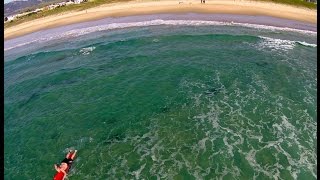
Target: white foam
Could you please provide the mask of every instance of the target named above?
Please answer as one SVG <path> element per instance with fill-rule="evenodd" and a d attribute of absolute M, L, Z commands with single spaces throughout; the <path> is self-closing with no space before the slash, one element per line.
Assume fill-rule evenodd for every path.
<path fill-rule="evenodd" d="M 119 23 L 114 23 L 103 25 L 96 26 L 85 28 L 72 30 L 62 34 L 63 37 L 64 35 L 71 36 L 75 36 L 87 34 L 92 32 L 101 31 L 107 30 L 118 29 L 133 27 L 156 26 L 159 25 L 177 25 L 198 26 L 210 26 L 214 25 L 216 26 L 220 25 L 237 26 L 241 26 L 260 29 L 278 30 L 283 31 L 291 31 L 303 33 L 313 34 L 317 34 L 317 32 L 304 30 L 295 29 L 291 28 L 287 28 L 271 26 L 243 23 L 234 23 L 224 22 L 214 21 L 192 20 L 169 20 L 155 19 L 157 20 L 143 21 L 139 22 Z"/>
<path fill-rule="evenodd" d="M 289 122 L 287 117 L 284 115 L 281 116 L 282 122 L 282 123 L 286 129 L 289 129 L 293 131 L 295 130 L 295 127 Z"/>
<path fill-rule="evenodd" d="M 139 179 L 141 171 L 143 170 L 146 164 L 147 163 L 144 164 L 137 170 L 132 173 L 134 176 L 135 174 L 136 179 Z"/>
<path fill-rule="evenodd" d="M 271 48 L 271 50 L 290 50 L 294 48 L 295 46 L 295 41 L 285 40 L 273 38 L 266 37 L 260 36 L 259 37 L 263 39 L 258 46 L 261 48 Z"/>
<path fill-rule="evenodd" d="M 50 34 L 42 38 L 23 43 L 10 47 L 3 49 L 6 51 L 14 48 L 19 47 L 35 42 L 44 42 L 55 39 L 60 39 L 70 37 L 76 37 L 95 32 L 110 30 L 127 28 L 134 27 L 142 27 L 151 26 L 168 25 L 177 26 L 181 25 L 190 26 L 239 26 L 259 29 L 263 29 L 283 31 L 290 31 L 302 33 L 307 34 L 315 35 L 318 33 L 313 31 L 295 29 L 291 28 L 281 27 L 270 26 L 255 24 L 227 22 L 212 21 L 194 20 L 169 20 L 155 19 L 157 20 L 143 21 L 139 22 L 117 23 L 106 24 L 102 25 L 83 28 L 78 29 L 74 29 L 63 33 Z M 309 43 L 299 42 L 304 45 Z"/>
<path fill-rule="evenodd" d="M 272 126 L 277 128 L 279 132 L 283 132 L 283 130 L 279 124 L 276 123 L 272 125 Z"/>
<path fill-rule="evenodd" d="M 156 42 L 154 43 L 159 42 L 159 39 L 156 38 L 152 40 L 152 42 Z"/>
<path fill-rule="evenodd" d="M 224 144 L 228 147 L 228 153 L 233 157 L 234 156 L 233 151 L 233 146 L 229 144 L 227 140 L 229 139 L 226 137 L 224 137 L 223 140 Z"/>
<path fill-rule="evenodd" d="M 255 158 L 256 152 L 255 150 L 251 149 L 247 154 L 245 158 L 246 158 L 246 159 L 252 167 L 255 167 L 256 162 Z"/>
<path fill-rule="evenodd" d="M 297 43 L 305 46 L 316 47 L 317 47 L 317 44 L 312 44 L 302 41 L 297 41 Z"/>
<path fill-rule="evenodd" d="M 5 48 L 4 47 L 4 51 L 5 51 L 19 47 L 27 45 L 37 41 L 38 40 L 32 40 L 34 41 L 24 42 L 26 43 L 21 43 L 11 47 Z"/>
<path fill-rule="evenodd" d="M 206 137 L 204 138 L 198 142 L 199 147 L 200 149 L 204 149 L 205 152 L 206 150 L 206 144 L 205 144 L 207 140 L 210 140 L 208 139 L 210 138 Z"/>
<path fill-rule="evenodd" d="M 79 52 L 83 54 L 83 55 L 87 55 L 91 53 L 89 52 L 91 52 L 97 47 L 92 46 L 94 47 L 90 47 L 82 48 Z"/>
<path fill-rule="evenodd" d="M 273 38 L 261 36 L 258 36 L 264 40 L 264 41 L 261 42 L 259 47 L 266 48 L 270 48 L 274 50 L 290 50 L 294 48 L 296 44 L 299 44 L 304 46 L 313 47 L 317 47 L 317 44 L 308 43 L 303 41 L 295 41 L 280 39 Z"/>

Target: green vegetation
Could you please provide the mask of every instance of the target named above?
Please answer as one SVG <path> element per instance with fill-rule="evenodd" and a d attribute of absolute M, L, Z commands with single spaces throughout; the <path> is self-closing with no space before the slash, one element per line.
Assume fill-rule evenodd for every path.
<path fill-rule="evenodd" d="M 4 24 L 4 28 L 6 28 L 25 22 L 39 18 L 51 15 L 62 13 L 64 12 L 77 11 L 83 10 L 98 6 L 104 4 L 119 2 L 131 1 L 129 0 L 92 0 L 94 1 L 84 2 L 80 4 L 71 4 L 73 5 L 59 7 L 52 10 L 49 10 L 37 13 L 32 13 L 14 20 L 15 21 L 8 22 Z M 317 9 L 317 4 L 316 4 L 312 2 L 307 2 L 304 0 L 254 0 L 257 1 L 262 1 L 278 3 L 285 4 L 312 9 Z"/>
<path fill-rule="evenodd" d="M 54 9 L 50 10 L 46 10 L 38 13 L 32 13 L 22 17 L 20 17 L 14 20 L 15 21 L 8 22 L 4 24 L 4 28 L 6 28 L 29 21 L 39 18 L 57 14 L 64 13 L 64 12 L 77 11 L 83 10 L 98 6 L 104 4 L 119 2 L 131 1 L 129 0 L 96 0 L 92 1 L 84 2 L 80 4 L 73 4 L 66 6 L 58 7 Z"/>
<path fill-rule="evenodd" d="M 308 2 L 305 0 L 255 0 L 258 1 L 262 1 L 271 2 L 285 4 L 301 7 L 303 7 L 311 9 L 317 9 L 317 4 L 316 4 L 313 2 Z"/>

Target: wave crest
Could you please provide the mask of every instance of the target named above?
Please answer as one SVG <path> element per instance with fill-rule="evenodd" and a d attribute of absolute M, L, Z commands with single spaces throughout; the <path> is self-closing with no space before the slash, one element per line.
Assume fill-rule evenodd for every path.
<path fill-rule="evenodd" d="M 264 40 L 260 42 L 258 46 L 260 47 L 258 48 L 269 48 L 272 50 L 290 50 L 294 48 L 296 44 L 299 44 L 304 46 L 313 47 L 317 47 L 317 45 L 315 44 L 308 43 L 300 41 L 295 41 L 279 39 L 267 37 L 261 36 L 258 37 Z"/>

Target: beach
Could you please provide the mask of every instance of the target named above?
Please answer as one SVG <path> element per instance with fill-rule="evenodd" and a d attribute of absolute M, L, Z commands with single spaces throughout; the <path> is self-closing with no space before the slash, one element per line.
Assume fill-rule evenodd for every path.
<path fill-rule="evenodd" d="M 257 16 L 268 16 L 316 24 L 317 20 L 317 10 L 312 10 L 304 8 L 267 2 L 245 1 L 236 1 L 232 0 L 222 1 L 219 0 L 209 1 L 202 5 L 199 0 L 179 1 L 175 0 L 167 1 L 149 1 L 141 0 L 139 1 L 133 1 L 107 4 L 81 11 L 77 11 L 54 15 L 22 23 L 15 26 L 4 29 L 4 40 L 11 39 L 38 31 L 72 24 L 96 20 L 111 17 L 123 17 L 137 15 L 159 14 L 166 13 L 177 13 L 175 14 L 185 13 L 221 14 L 233 14 Z"/>

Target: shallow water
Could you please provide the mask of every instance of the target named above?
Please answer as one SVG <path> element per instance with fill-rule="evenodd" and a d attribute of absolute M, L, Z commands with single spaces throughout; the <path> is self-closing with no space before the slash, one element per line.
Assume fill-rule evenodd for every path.
<path fill-rule="evenodd" d="M 4 175 L 5 179 L 50 179 L 54 174 L 53 164 L 61 161 L 69 148 L 78 149 L 78 155 L 68 179 L 242 179 L 317 179 L 316 111 L 317 55 L 316 34 L 286 31 L 278 29 L 260 29 L 236 25 L 168 25 L 132 27 L 121 29 L 97 31 L 84 35 L 60 39 L 46 43 L 31 44 L 28 51 L 7 52 L 4 66 L 5 132 L 5 168 Z"/>

